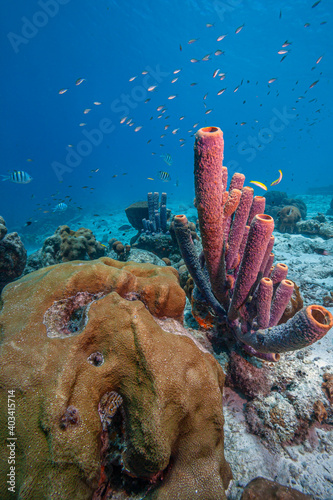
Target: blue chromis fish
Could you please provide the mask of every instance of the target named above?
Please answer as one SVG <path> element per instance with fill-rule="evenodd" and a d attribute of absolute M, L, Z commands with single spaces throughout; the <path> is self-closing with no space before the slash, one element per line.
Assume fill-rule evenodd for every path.
<path fill-rule="evenodd" d="M 164 155 L 160 155 L 167 164 L 169 166 L 171 166 L 173 162 L 173 160 L 171 154 L 168 153 Z"/>
<path fill-rule="evenodd" d="M 164 171 L 159 171 L 159 177 L 163 182 L 167 182 L 171 181 L 171 177 L 169 173 Z"/>
<path fill-rule="evenodd" d="M 63 203 L 60 203 L 54 207 L 53 212 L 62 212 L 66 211 L 68 207 L 67 204 Z"/>
<path fill-rule="evenodd" d="M 0 174 L 1 178 L 2 176 L 2 181 L 4 181 L 8 180 L 11 182 L 21 184 L 27 184 L 33 180 L 33 178 L 27 173 L 23 171 L 18 171 L 16 170 L 11 173 L 7 175 Z"/>

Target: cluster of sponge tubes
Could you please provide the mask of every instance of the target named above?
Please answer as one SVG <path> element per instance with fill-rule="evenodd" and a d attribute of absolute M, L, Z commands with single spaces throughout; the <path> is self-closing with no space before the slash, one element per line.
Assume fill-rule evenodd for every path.
<path fill-rule="evenodd" d="M 208 127 L 198 130 L 196 135 L 194 165 L 196 204 L 203 248 L 202 256 L 198 256 L 191 237 L 186 216 L 178 214 L 175 218 L 175 230 L 181 253 L 196 286 L 196 291 L 214 312 L 220 322 L 226 322 L 244 349 L 251 354 L 268 361 L 278 361 L 282 352 L 297 350 L 313 343 L 323 337 L 333 325 L 333 315 L 321 305 L 311 305 L 300 310 L 284 324 L 278 324 L 293 293 L 294 285 L 287 277 L 288 267 L 284 264 L 279 263 L 273 266 L 274 224 L 273 218 L 263 213 L 265 208 L 265 198 L 261 196 L 253 196 L 253 188 L 244 185 L 245 176 L 239 172 L 233 175 L 227 192 L 228 169 L 222 165 L 224 144 L 222 131 L 216 127 Z"/>
<path fill-rule="evenodd" d="M 148 208 L 148 221 L 146 218 L 142 219 L 142 223 L 144 231 L 150 233 L 162 232 L 165 233 L 167 232 L 167 211 L 166 207 L 167 195 L 166 193 L 162 192 L 161 197 L 161 201 L 159 204 L 159 192 L 149 192 L 147 196 Z"/>

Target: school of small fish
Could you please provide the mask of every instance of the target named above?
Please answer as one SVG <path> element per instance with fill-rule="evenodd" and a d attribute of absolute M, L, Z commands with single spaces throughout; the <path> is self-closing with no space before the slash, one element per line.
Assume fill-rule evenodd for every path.
<path fill-rule="evenodd" d="M 228 50 L 224 50 L 225 40 L 241 39 L 250 27 L 247 22 L 236 23 L 229 32 L 219 32 L 221 26 L 213 23 L 204 23 L 213 39 L 209 48 L 203 36 L 190 38 L 178 44 L 184 63 L 171 70 L 169 79 L 162 85 L 172 84 L 166 92 L 160 83 L 155 83 L 145 88 L 149 96 L 142 101 L 148 108 L 154 106 L 150 118 L 156 125 L 152 128 L 136 122 L 134 116 L 120 116 L 118 124 L 130 128 L 141 138 L 141 134 L 147 134 L 153 130 L 158 135 L 145 138 L 147 145 L 152 144 L 154 151 L 149 151 L 172 169 L 175 161 L 171 153 L 158 154 L 158 149 L 167 146 L 166 141 L 171 138 L 181 147 L 186 146 L 188 137 L 193 137 L 197 128 L 206 124 L 206 116 L 214 114 L 215 110 L 220 114 L 222 99 L 232 99 L 236 93 L 235 99 L 242 98 L 243 106 L 247 102 L 243 95 L 246 85 L 255 84 L 244 76 L 234 81 L 224 63 Z M 306 82 L 296 100 L 296 104 L 308 97 L 307 92 L 319 85 L 322 74 L 320 70 L 324 56 L 322 51 L 311 61 L 314 78 Z M 191 126 L 189 119 L 181 110 L 181 102 L 182 96 L 181 85 L 186 85 L 190 92 L 195 92 L 196 111 L 199 120 Z M 295 40 L 283 38 L 272 55 L 281 63 L 291 57 L 296 46 Z M 256 81 L 255 85 L 265 83 L 267 96 L 272 92 L 275 97 L 279 96 L 279 83 L 285 83 L 284 77 L 274 70 L 274 74 L 267 74 L 264 82 Z M 28 184 L 33 180 L 32 176 L 23 170 L 15 170 L 6 174 L 0 174 L 1 180 L 19 184 Z M 76 87 L 89 85 L 89 79 L 80 77 L 57 91 L 60 96 L 67 94 L 63 99 L 68 99 L 72 92 L 81 92 Z M 55 193 L 52 197 L 58 202 L 53 209 L 50 203 L 48 207 L 42 205 L 37 209 L 43 213 L 62 212 L 68 209 L 68 204 Z M 103 101 L 94 100 L 81 109 L 85 120 L 89 120 L 97 106 L 103 106 Z M 154 175 L 145 178 L 149 181 L 171 182 L 171 174 L 167 171 L 162 169 L 157 171 Z M 234 124 L 245 129 L 258 127 L 259 120 L 254 119 L 252 124 L 249 120 L 239 120 Z M 149 70 L 145 69 L 128 78 L 129 84 L 137 84 L 140 77 L 148 74 Z M 186 80 L 186 73 L 189 67 L 198 73 L 198 81 Z M 210 83 L 208 89 L 202 86 L 200 77 L 202 73 L 209 75 Z M 318 103 L 316 111 L 317 116 L 307 125 L 312 126 L 319 122 L 321 109 Z M 268 190 L 267 185 L 260 181 L 252 180 L 250 183 L 266 191 Z M 283 177 L 282 170 L 278 170 L 280 176 L 269 184 L 274 187 L 281 182 Z M 301 24 L 307 31 L 312 29 L 314 22 L 309 19 L 312 23 L 306 22 Z M 93 194 L 94 188 L 86 185 L 81 188 Z M 284 14 L 281 8 L 277 22 L 283 22 Z M 295 91 L 301 86 L 298 79 L 291 90 Z M 78 120 L 78 127 L 86 127 L 88 123 Z M 318 0 L 309 9 L 315 9 L 322 1 Z M 314 97 L 307 103 L 317 103 L 318 99 Z M 115 173 L 109 177 L 115 179 L 122 174 Z M 90 170 L 92 174 L 97 174 L 100 168 Z M 67 202 L 73 202 L 69 195 L 65 197 Z M 239 144 L 237 133 L 234 148 Z M 197 100 L 198 92 L 202 94 L 201 100 Z M 325 25 L 327 21 L 321 21 L 319 25 Z M 68 144 L 67 148 L 73 148 L 73 144 Z M 32 158 L 28 158 L 27 162 L 33 162 Z M 259 90 L 256 97 L 260 99 Z M 78 205 L 76 209 L 83 210 Z M 297 111 L 296 106 L 292 110 Z M 32 223 L 28 220 L 27 225 Z"/>

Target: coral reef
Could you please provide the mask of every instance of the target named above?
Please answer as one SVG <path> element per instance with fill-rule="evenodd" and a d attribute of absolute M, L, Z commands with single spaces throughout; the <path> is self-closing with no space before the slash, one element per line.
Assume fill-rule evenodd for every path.
<path fill-rule="evenodd" d="M 287 487 L 277 483 L 277 482 L 266 479 L 262 477 L 257 477 L 250 482 L 246 487 L 242 495 L 241 500 L 278 500 L 276 499 L 285 500 L 311 500 L 312 496 L 307 495 L 293 488 Z"/>
<path fill-rule="evenodd" d="M 276 220 L 280 211 L 287 206 L 292 206 L 298 209 L 301 215 L 301 219 L 305 219 L 307 214 L 307 207 L 304 201 L 298 198 L 289 198 L 285 192 L 275 191 L 269 191 L 265 194 L 266 202 L 265 210 L 267 214 L 272 216 Z"/>
<path fill-rule="evenodd" d="M 123 491 L 153 499 L 165 500 L 173 498 L 210 500 L 223 499 L 231 476 L 230 469 L 224 458 L 222 399 L 224 376 L 219 363 L 180 325 L 186 298 L 178 283 L 177 272 L 171 267 L 158 267 L 147 264 L 122 263 L 103 256 L 100 260 L 68 262 L 36 271 L 7 286 L 3 293 L 0 315 L 1 341 L 1 366 L 0 381 L 2 406 L 7 404 L 8 389 L 15 391 L 17 452 L 16 457 L 16 487 L 19 498 L 60 498 L 64 500 L 97 498 L 122 498 Z M 0 416 L 1 457 L 0 494 L 2 500 L 8 500 L 13 496 L 7 489 L 7 416 L 3 411 Z"/>
<path fill-rule="evenodd" d="M 147 226 L 144 226 L 143 220 L 149 221 L 151 216 L 152 223 L 156 222 L 155 221 L 155 210 L 160 213 L 161 207 L 159 209 L 158 193 L 153 193 L 158 196 L 154 196 L 152 192 L 147 194 L 147 201 L 143 201 L 135 202 L 125 209 L 125 212 L 128 220 L 132 227 L 136 229 L 140 232 L 143 230 L 148 230 Z M 166 201 L 166 195 L 164 198 L 162 193 L 161 202 L 161 206 L 163 204 L 165 205 Z M 166 208 L 166 213 L 167 221 L 170 217 L 170 209 Z M 150 213 L 148 206 L 149 202 L 153 210 L 150 207 Z M 164 212 L 164 207 L 162 210 L 162 215 Z M 133 238 L 137 238 L 138 236 Z"/>
<path fill-rule="evenodd" d="M 0 292 L 8 284 L 22 275 L 27 259 L 27 252 L 17 232 L 7 234 L 7 230 L 5 220 L 0 216 Z"/>
<path fill-rule="evenodd" d="M 192 295 L 192 308 L 195 300 L 200 304 L 205 304 L 208 312 L 207 327 L 212 325 L 210 309 L 215 313 L 215 324 L 219 324 L 220 336 L 235 338 L 247 353 L 268 361 L 279 361 L 279 353 L 300 349 L 317 341 L 325 335 L 333 325 L 333 315 L 321 305 L 311 305 L 303 308 L 284 324 L 279 324 L 285 310 L 293 294 L 294 283 L 286 278 L 288 269 L 283 263 L 272 268 L 274 256 L 272 252 L 274 241 L 272 234 L 274 226 L 273 217 L 259 212 L 263 209 L 262 200 L 253 199 L 253 188 L 243 187 L 245 178 L 243 174 L 234 174 L 227 192 L 227 168 L 222 166 L 224 144 L 222 131 L 216 127 L 206 127 L 196 132 L 195 153 L 195 185 L 196 199 L 203 250 L 202 256 L 198 257 L 190 232 L 187 219 L 184 215 L 176 215 L 175 220 L 176 235 L 183 259 L 196 286 Z M 199 314 L 194 314 L 197 320 Z"/>
<path fill-rule="evenodd" d="M 60 247 L 60 257 L 62 262 L 85 259 L 87 257 L 92 260 L 99 258 L 105 254 L 105 249 L 95 238 L 91 230 L 85 228 L 81 228 L 76 231 L 70 230 L 69 226 L 59 226 L 55 233 L 60 235 L 61 240 Z"/>
<path fill-rule="evenodd" d="M 280 232 L 285 233 L 285 232 L 292 233 L 296 232 L 297 224 L 301 219 L 301 213 L 297 207 L 291 205 L 287 205 L 277 213 L 276 227 Z"/>
<path fill-rule="evenodd" d="M 142 220 L 143 228 L 138 234 L 131 239 L 132 248 L 145 250 L 153 253 L 161 259 L 167 258 L 170 262 L 174 263 L 179 261 L 180 255 L 174 229 L 174 223 L 166 224 L 170 217 L 171 211 L 166 208 L 166 203 L 167 197 L 166 193 L 161 193 L 161 201 L 159 202 L 159 192 L 149 192 L 147 197 L 148 217 Z M 190 223 L 194 238 L 198 238 L 195 232 L 195 224 Z"/>
<path fill-rule="evenodd" d="M 131 249 L 131 245 L 125 244 L 125 245 L 115 238 L 111 238 L 108 243 L 109 249 L 114 251 L 117 255 L 118 260 L 123 261 L 127 261 Z"/>
<path fill-rule="evenodd" d="M 137 240 L 130 246 L 134 249 L 139 249 L 148 251 L 153 253 L 159 257 L 160 259 L 164 258 L 168 258 L 174 260 L 179 260 L 180 256 L 178 246 L 174 244 L 174 242 L 170 234 L 142 232 Z"/>
<path fill-rule="evenodd" d="M 298 233 L 314 235 L 320 236 L 324 238 L 333 238 L 333 224 L 327 221 L 322 219 L 318 221 L 318 217 L 304 221 L 299 221 L 296 225 L 296 229 Z"/>
<path fill-rule="evenodd" d="M 29 256 L 27 261 L 27 265 L 24 274 L 27 274 L 38 269 L 63 262 L 75 260 L 92 260 L 104 256 L 106 252 L 106 247 L 97 240 L 90 229 L 81 228 L 76 231 L 71 230 L 68 226 L 64 225 L 58 227 L 53 235 L 45 239 L 43 247 Z"/>

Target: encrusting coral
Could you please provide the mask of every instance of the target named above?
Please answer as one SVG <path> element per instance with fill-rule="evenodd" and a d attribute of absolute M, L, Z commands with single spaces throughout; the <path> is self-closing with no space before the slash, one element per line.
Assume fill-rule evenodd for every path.
<path fill-rule="evenodd" d="M 230 469 L 224 458 L 222 398 L 224 375 L 219 364 L 181 325 L 186 293 L 179 286 L 177 273 L 173 268 L 121 262 L 104 257 L 94 261 L 69 262 L 38 270 L 7 286 L 3 292 L 0 315 L 1 345 L 1 366 L 0 381 L 2 406 L 7 404 L 8 390 L 14 391 L 16 408 L 16 492 L 18 498 L 59 498 L 63 500 L 100 498 L 110 498 L 106 493 L 129 496 L 134 492 L 148 499 L 223 500 L 231 475 Z M 2 412 L 0 418 L 1 455 L 0 498 L 5 500 L 13 498 L 6 485 L 8 443 L 7 414 Z M 175 328 L 163 327 L 169 322 L 179 325 Z"/>
<path fill-rule="evenodd" d="M 208 320 L 200 318 L 195 312 L 206 309 L 214 312 L 216 322 L 225 335 L 231 334 L 248 353 L 269 361 L 278 361 L 280 357 L 278 353 L 296 350 L 309 345 L 323 337 L 333 325 L 333 315 L 321 305 L 313 305 L 303 308 L 284 324 L 279 323 L 293 294 L 294 284 L 287 277 L 288 267 L 282 263 L 272 267 L 274 256 L 272 252 L 274 241 L 272 234 L 274 227 L 274 221 L 272 217 L 263 213 L 263 200 L 253 196 L 253 189 L 243 185 L 245 178 L 244 174 L 235 173 L 230 182 L 229 191 L 227 191 L 228 169 L 222 165 L 224 144 L 222 131 L 216 127 L 206 127 L 196 132 L 194 169 L 196 202 L 203 249 L 203 254 L 199 257 L 196 252 L 185 215 L 177 215 L 174 220 L 177 239 L 185 263 L 196 285 L 192 295 L 192 309 L 200 324 L 206 323 L 209 328 L 212 323 L 212 314 L 208 311 Z"/>

